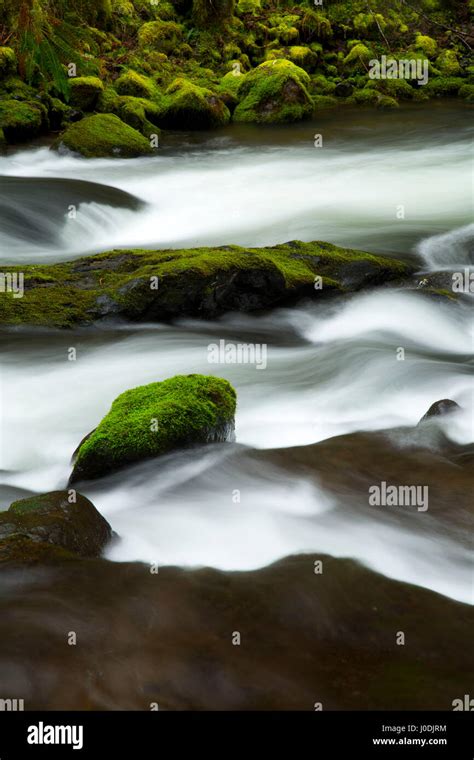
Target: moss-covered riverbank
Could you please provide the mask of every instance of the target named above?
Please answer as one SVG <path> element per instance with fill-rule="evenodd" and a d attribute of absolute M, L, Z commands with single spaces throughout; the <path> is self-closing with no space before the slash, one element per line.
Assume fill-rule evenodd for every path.
<path fill-rule="evenodd" d="M 351 103 L 394 109 L 400 100 L 417 100 L 456 95 L 472 102 L 474 95 L 472 58 L 472 2 L 423 0 L 415 6 L 402 0 L 374 0 L 369 6 L 361 0 L 347 0 L 316 6 L 310 2 L 263 0 L 172 0 L 99 0 L 25 0 L 21 3 L 6 0 L 0 9 L 0 142 L 22 143 L 41 134 L 67 132 L 58 142 L 88 157 L 94 155 L 93 144 L 97 142 L 97 155 L 139 155 L 146 152 L 144 140 L 153 151 L 160 145 L 160 129 L 206 129 L 225 125 L 230 120 L 255 123 L 286 123 L 306 118 L 320 108 Z M 370 60 L 381 61 L 383 56 L 421 68 L 405 76 L 371 78 Z M 93 114 L 115 116 L 133 132 L 116 128 L 105 150 L 108 121 L 85 122 L 80 130 L 69 126 Z"/>
<path fill-rule="evenodd" d="M 410 265 L 391 259 L 322 242 L 305 243 L 294 241 L 281 245 L 263 248 L 246 248 L 231 246 L 177 250 L 118 250 L 59 264 L 8 267 L 8 275 L 24 277 L 24 295 L 18 299 L 13 292 L 5 292 L 0 299 L 0 326 L 31 325 L 62 328 L 90 324 L 103 319 L 123 319 L 135 321 L 163 321 L 186 315 L 207 318 L 212 318 L 229 311 L 250 312 L 278 305 L 302 297 L 320 298 L 332 293 L 351 292 L 406 277 L 414 271 Z"/>

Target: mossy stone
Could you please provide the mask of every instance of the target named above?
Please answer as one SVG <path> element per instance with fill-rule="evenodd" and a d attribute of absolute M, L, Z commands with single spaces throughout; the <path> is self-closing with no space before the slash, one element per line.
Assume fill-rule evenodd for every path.
<path fill-rule="evenodd" d="M 15 74 L 17 69 L 17 58 L 15 53 L 13 49 L 5 46 L 0 48 L 0 78 L 10 74 Z"/>
<path fill-rule="evenodd" d="M 64 146 L 70 150 L 79 153 L 86 158 L 101 157 L 135 157 L 149 155 L 153 152 L 150 142 L 135 129 L 126 124 L 113 114 L 96 114 L 85 118 L 80 121 L 69 126 L 56 142 L 56 149 Z"/>
<path fill-rule="evenodd" d="M 123 393 L 114 401 L 108 414 L 78 448 L 70 483 L 101 477 L 129 465 L 179 449 L 198 444 L 227 441 L 233 437 L 236 396 L 234 389 L 226 380 L 210 376 L 197 375 L 174 376 L 173 378 L 132 389 Z"/>
<path fill-rule="evenodd" d="M 415 48 L 419 50 L 423 53 L 429 58 L 433 58 L 436 54 L 438 47 L 436 40 L 426 35 L 417 34 L 415 40 Z"/>
<path fill-rule="evenodd" d="M 466 83 L 461 77 L 433 77 L 435 78 L 430 78 L 423 90 L 431 97 L 443 97 L 456 95 L 461 87 Z"/>
<path fill-rule="evenodd" d="M 151 79 L 133 70 L 129 70 L 123 73 L 115 82 L 115 88 L 118 94 L 144 98 L 152 98 L 156 93 L 156 87 Z"/>
<path fill-rule="evenodd" d="M 157 20 L 145 23 L 140 28 L 138 32 L 138 37 L 140 48 L 149 48 L 166 54 L 170 53 L 182 42 L 183 34 L 183 29 L 177 22 Z"/>
<path fill-rule="evenodd" d="M 0 547 L 5 539 L 21 538 L 34 542 L 50 544 L 83 557 L 98 556 L 113 534 L 110 525 L 86 497 L 74 491 L 55 491 L 14 502 L 7 511 L 0 513 Z"/>
<path fill-rule="evenodd" d="M 228 123 L 230 119 L 230 112 L 224 102 L 217 94 L 206 88 L 198 86 L 184 78 L 178 78 L 168 87 L 159 103 L 159 111 L 158 122 L 163 128 L 172 129 L 192 129 L 196 130 L 220 127 Z"/>
<path fill-rule="evenodd" d="M 462 72 L 462 71 L 456 52 L 450 48 L 442 51 L 436 59 L 435 64 L 441 75 L 445 77 L 452 77 L 459 76 Z"/>
<path fill-rule="evenodd" d="M 47 114 L 46 109 L 39 101 L 35 102 L 27 102 L 11 99 L 0 100 L 0 128 L 1 128 L 8 143 L 18 143 L 27 141 L 39 135 L 47 125 Z"/>
<path fill-rule="evenodd" d="M 315 52 L 308 47 L 302 46 L 291 46 L 289 49 L 289 60 L 301 68 L 308 72 L 313 72 L 316 67 L 318 58 Z"/>
<path fill-rule="evenodd" d="M 250 122 L 262 124 L 295 122 L 310 117 L 313 110 L 313 104 L 308 89 L 310 82 L 309 74 L 289 60 L 275 60 L 265 62 L 246 74 L 245 79 L 239 90 L 239 103 L 234 113 L 233 119 L 237 122 Z"/>
<path fill-rule="evenodd" d="M 88 77 L 76 77 L 70 79 L 70 104 L 82 111 L 93 111 L 97 103 L 98 99 L 104 88 L 102 81 L 98 77 L 90 76 Z"/>

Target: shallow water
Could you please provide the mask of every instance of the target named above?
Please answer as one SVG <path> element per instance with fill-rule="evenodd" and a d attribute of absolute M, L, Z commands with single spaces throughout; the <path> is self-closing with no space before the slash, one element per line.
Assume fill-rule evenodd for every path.
<path fill-rule="evenodd" d="M 237 443 L 264 449 L 307 444 L 345 433 L 414 425 L 436 399 L 451 397 L 463 410 L 446 421 L 446 432 L 453 441 L 466 444 L 474 439 L 471 353 L 473 337 L 472 312 L 467 302 L 453 303 L 429 298 L 420 293 L 388 289 L 256 316 L 230 315 L 212 324 L 187 320 L 175 325 L 148 325 L 62 333 L 34 331 L 2 332 L 1 403 L 0 497 L 5 508 L 16 494 L 64 488 L 70 469 L 70 458 L 79 441 L 101 418 L 122 390 L 182 373 L 199 372 L 227 377 L 238 391 Z M 228 129 L 221 134 L 175 138 L 154 160 L 90 161 L 52 154 L 45 146 L 0 157 L 0 175 L 63 179 L 64 205 L 74 204 L 73 178 L 119 188 L 144 201 L 143 208 L 118 208 L 103 202 L 80 203 L 76 220 L 65 221 L 61 203 L 54 199 L 55 239 L 46 246 L 36 233 L 39 217 L 20 238 L 12 239 L 12 229 L 0 232 L 0 258 L 4 263 L 60 260 L 90 252 L 125 245 L 172 246 L 236 243 L 258 245 L 278 243 L 292 238 L 326 240 L 419 260 L 420 270 L 450 268 L 468 263 L 474 226 L 469 227 L 468 108 L 432 104 L 388 114 L 355 111 L 341 119 L 339 112 L 326 112 L 320 121 L 277 130 Z M 384 574 L 423 585 L 465 602 L 471 597 L 471 578 L 466 551 L 451 537 L 419 532 L 363 514 L 341 514 L 334 497 L 301 475 L 290 480 L 273 467 L 249 468 L 248 460 L 230 457 L 231 446 L 178 454 L 114 476 L 105 485 L 95 484 L 83 489 L 123 539 L 108 550 L 109 558 L 249 570 L 291 553 L 314 550 L 358 558 Z M 267 367 L 208 364 L 208 345 L 221 340 L 267 344 Z M 322 151 L 313 147 L 313 136 L 319 130 L 326 137 Z M 396 205 L 405 204 L 406 220 L 396 220 Z M 31 214 L 45 214 L 34 196 Z M 67 361 L 70 346 L 77 349 L 77 361 Z M 236 488 L 241 494 L 240 504 L 232 500 Z M 406 359 L 396 359 L 401 347 Z"/>

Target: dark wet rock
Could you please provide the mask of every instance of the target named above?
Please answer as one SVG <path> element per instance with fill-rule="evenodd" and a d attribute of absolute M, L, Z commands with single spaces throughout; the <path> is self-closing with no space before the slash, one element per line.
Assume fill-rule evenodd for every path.
<path fill-rule="evenodd" d="M 79 493 L 71 491 L 55 491 L 49 493 L 30 497 L 14 502 L 6 512 L 0 513 L 0 545 L 4 556 L 21 558 L 28 555 L 28 548 L 37 543 L 49 545 L 71 552 L 83 557 L 91 557 L 98 556 L 112 535 L 111 527 L 90 501 Z M 35 548 L 35 552 L 47 555 L 48 551 L 43 548 Z"/>
<path fill-rule="evenodd" d="M 456 402 L 449 399 L 443 399 L 433 403 L 425 414 L 420 420 L 418 424 L 420 424 L 434 417 L 444 416 L 453 412 L 460 410 L 461 408 Z"/>
<path fill-rule="evenodd" d="M 120 709 L 149 710 L 152 702 L 157 702 L 160 710 L 313 710 L 317 701 L 326 710 L 452 710 L 452 699 L 469 692 L 473 660 L 471 640 L 473 609 L 428 590 L 384 577 L 349 559 L 337 559 L 318 553 L 290 557 L 262 569 L 249 572 L 223 572 L 211 569 L 188 570 L 161 566 L 158 574 L 151 574 L 149 565 L 91 560 L 65 561 L 58 566 L 16 568 L 3 565 L 0 574 L 0 632 L 3 693 L 15 697 L 21 683 L 21 694 L 30 709 Z M 76 631 L 80 647 L 65 646 L 66 631 Z M 407 646 L 396 646 L 397 631 L 405 631 Z M 240 646 L 232 645 L 233 632 L 240 632 Z M 315 561 L 322 561 L 322 573 L 314 574 Z M 15 594 L 6 593 L 14 583 Z"/>

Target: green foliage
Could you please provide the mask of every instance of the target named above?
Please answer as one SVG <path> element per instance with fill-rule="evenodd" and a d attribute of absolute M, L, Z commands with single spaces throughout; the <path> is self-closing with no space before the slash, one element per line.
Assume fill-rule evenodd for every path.
<path fill-rule="evenodd" d="M 222 26 L 230 22 L 234 12 L 235 4 L 235 0 L 193 0 L 192 7 L 192 17 L 194 22 L 198 28 L 205 29 L 210 26 Z"/>

